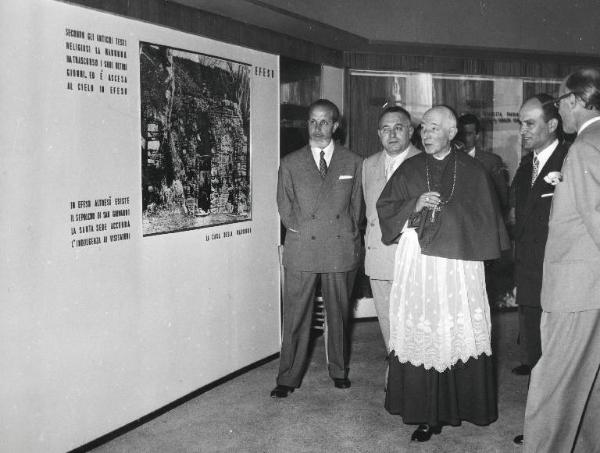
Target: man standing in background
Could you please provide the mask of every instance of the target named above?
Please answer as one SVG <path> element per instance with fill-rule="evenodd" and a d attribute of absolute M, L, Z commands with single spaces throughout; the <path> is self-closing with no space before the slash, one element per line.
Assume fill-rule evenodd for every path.
<path fill-rule="evenodd" d="M 283 254 L 284 277 L 283 314 L 283 333 L 279 371 L 276 385 L 270 397 L 283 398 L 300 385 L 308 360 L 308 350 L 315 291 L 320 280 L 327 319 L 328 337 L 327 345 L 329 374 L 336 388 L 346 389 L 351 385 L 347 376 L 349 355 L 348 332 L 350 313 L 350 297 L 360 257 L 360 238 L 358 226 L 362 205 L 361 182 L 362 158 L 332 140 L 332 136 L 339 126 L 339 110 L 330 100 L 321 99 L 310 105 L 308 123 L 309 145 L 283 157 L 279 170 L 277 193 L 277 202 L 281 221 L 287 229 Z"/>
<path fill-rule="evenodd" d="M 562 181 L 557 176 L 543 267 L 541 334 L 542 356 L 532 371 L 525 416 L 524 452 L 598 452 L 600 447 L 600 431 L 597 424 L 600 419 L 600 168 L 600 71 L 596 69 L 581 69 L 568 76 L 560 87 L 560 95 L 556 100 L 566 133 L 577 132 L 577 136 L 568 153 L 562 169 Z"/>
<path fill-rule="evenodd" d="M 485 168 L 492 181 L 502 214 L 506 215 L 508 204 L 508 178 L 506 170 L 501 158 L 497 155 L 493 153 L 484 151 L 476 148 L 477 142 L 480 138 L 481 126 L 479 119 L 473 114 L 468 113 L 461 115 L 458 119 L 458 136 L 465 146 L 464 151 L 472 157 L 478 160 Z"/>
<path fill-rule="evenodd" d="M 376 207 L 376 203 L 386 183 L 397 168 L 407 159 L 421 152 L 411 144 L 410 140 L 414 130 L 411 124 L 410 114 L 403 108 L 398 106 L 384 108 L 379 117 L 378 126 L 378 134 L 383 150 L 372 155 L 363 162 L 362 177 L 362 185 L 366 208 L 366 217 L 367 223 L 365 237 L 365 274 L 369 276 L 374 303 L 387 353 L 389 344 L 389 297 L 393 279 L 394 262 L 396 249 L 396 244 L 384 245 L 381 239 L 381 232 Z"/>

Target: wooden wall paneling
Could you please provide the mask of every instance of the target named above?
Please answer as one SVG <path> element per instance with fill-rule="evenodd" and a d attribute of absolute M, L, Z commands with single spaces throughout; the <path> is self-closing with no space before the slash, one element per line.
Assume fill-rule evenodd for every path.
<path fill-rule="evenodd" d="M 600 66 L 600 58 L 572 55 L 556 55 L 503 51 L 463 49 L 462 54 L 451 48 L 447 51 L 440 49 L 433 49 L 428 46 L 413 46 L 405 49 L 400 45 L 394 53 L 379 53 L 371 51 L 344 52 L 344 59 L 345 66 L 352 69 L 424 72 L 454 74 L 479 75 L 513 77 L 562 78 L 574 70 L 584 65 Z"/>

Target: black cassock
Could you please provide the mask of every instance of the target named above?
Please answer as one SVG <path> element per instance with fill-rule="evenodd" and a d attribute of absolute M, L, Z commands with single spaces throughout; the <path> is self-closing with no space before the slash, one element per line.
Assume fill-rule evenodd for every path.
<path fill-rule="evenodd" d="M 509 242 L 497 199 L 488 175 L 479 162 L 462 152 L 453 150 L 447 157 L 440 161 L 424 153 L 410 158 L 401 165 L 387 183 L 377 203 L 377 208 L 384 243 L 398 242 L 402 230 L 406 222 L 417 230 L 422 254 L 450 259 L 481 261 L 498 258 L 502 249 L 508 248 Z M 481 425 L 489 424 L 497 418 L 497 401 L 492 358 L 483 354 L 464 363 L 460 361 L 442 372 L 402 362 L 391 351 L 385 406 L 390 413 L 401 415 L 405 424 L 458 425 L 464 420 Z M 427 191 L 439 191 L 443 202 L 441 210 L 435 212 L 426 208 L 419 213 L 414 212 L 417 199 Z"/>

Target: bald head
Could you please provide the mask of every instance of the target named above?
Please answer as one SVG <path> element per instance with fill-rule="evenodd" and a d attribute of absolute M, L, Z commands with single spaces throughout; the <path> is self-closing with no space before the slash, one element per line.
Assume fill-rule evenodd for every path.
<path fill-rule="evenodd" d="M 457 124 L 457 120 L 456 116 L 452 110 L 448 107 L 444 105 L 437 105 L 439 106 L 434 106 L 426 112 L 425 111 L 424 118 L 429 115 L 430 116 L 434 115 L 444 121 L 447 127 L 455 127 L 456 129 Z"/>
<path fill-rule="evenodd" d="M 450 149 L 451 142 L 457 132 L 457 121 L 456 116 L 452 110 L 445 106 L 434 106 L 424 114 L 422 122 L 422 130 L 421 134 L 424 147 L 426 152 L 437 157 L 443 157 Z"/>
<path fill-rule="evenodd" d="M 547 116 L 545 109 L 548 105 L 541 101 L 538 95 L 527 100 L 522 106 L 519 113 L 520 132 L 523 148 L 538 152 L 549 146 L 557 137 L 558 119 Z M 552 103 L 552 98 L 548 96 L 549 100 L 544 102 Z"/>

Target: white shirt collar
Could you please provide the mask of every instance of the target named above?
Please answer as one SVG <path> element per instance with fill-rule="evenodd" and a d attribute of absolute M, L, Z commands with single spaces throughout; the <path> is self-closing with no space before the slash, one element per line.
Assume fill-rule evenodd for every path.
<path fill-rule="evenodd" d="M 468 155 L 474 158 L 475 157 L 476 149 L 474 146 L 472 149 L 467 152 Z"/>
<path fill-rule="evenodd" d="M 583 123 L 581 127 L 579 129 L 577 133 L 579 134 L 586 128 L 590 125 L 595 122 L 600 121 L 600 116 L 596 116 L 596 117 L 590 119 Z"/>
<path fill-rule="evenodd" d="M 410 143 L 405 150 L 394 156 L 389 155 L 384 149 L 385 161 L 385 172 L 386 180 L 388 180 L 395 171 L 402 163 L 405 159 L 408 153 L 410 147 Z"/>
<path fill-rule="evenodd" d="M 544 166 L 558 145 L 558 139 L 555 139 L 551 144 L 537 153 L 535 153 L 539 161 L 539 170 L 541 170 Z"/>
<path fill-rule="evenodd" d="M 316 164 L 319 169 L 320 155 L 321 150 L 325 151 L 324 152 L 324 158 L 329 168 L 332 157 L 334 149 L 335 148 L 333 138 L 326 147 L 322 149 L 318 147 L 311 147 L 311 151 Z"/>

